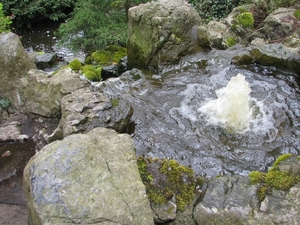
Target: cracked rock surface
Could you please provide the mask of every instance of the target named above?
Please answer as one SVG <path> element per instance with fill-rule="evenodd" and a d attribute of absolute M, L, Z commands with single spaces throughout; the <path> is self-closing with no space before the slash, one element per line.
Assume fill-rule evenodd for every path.
<path fill-rule="evenodd" d="M 24 171 L 24 186 L 28 203 L 29 213 L 28 224 L 49 224 L 53 225 L 72 224 L 145 224 L 153 224 L 153 215 L 145 192 L 145 188 L 140 178 L 137 167 L 133 141 L 128 134 L 118 134 L 112 130 L 104 128 L 96 128 L 86 134 L 74 134 L 67 137 L 63 140 L 53 142 L 46 146 L 29 161 Z"/>

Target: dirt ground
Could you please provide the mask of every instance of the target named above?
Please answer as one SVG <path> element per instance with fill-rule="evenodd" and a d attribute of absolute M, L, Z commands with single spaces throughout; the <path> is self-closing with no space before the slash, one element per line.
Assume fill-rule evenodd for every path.
<path fill-rule="evenodd" d="M 4 204 L 0 204 L 0 225 L 27 225 L 27 221 L 28 211 L 26 206 L 24 205 L 16 205 Z"/>

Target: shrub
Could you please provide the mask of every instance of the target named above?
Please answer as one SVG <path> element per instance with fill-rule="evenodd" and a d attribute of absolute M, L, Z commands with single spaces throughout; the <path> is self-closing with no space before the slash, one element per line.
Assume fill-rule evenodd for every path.
<path fill-rule="evenodd" d="M 5 16 L 3 12 L 3 5 L 0 1 L 0 33 L 9 31 L 9 26 L 12 22 L 9 16 Z"/>
<path fill-rule="evenodd" d="M 241 13 L 237 16 L 235 20 L 237 24 L 239 24 L 243 26 L 244 27 L 250 27 L 254 25 L 254 20 L 253 16 L 251 12 L 243 12 Z"/>
<path fill-rule="evenodd" d="M 76 72 L 80 72 L 78 71 L 80 70 L 82 65 L 80 61 L 81 60 L 76 59 L 74 60 L 69 63 L 69 67 Z"/>

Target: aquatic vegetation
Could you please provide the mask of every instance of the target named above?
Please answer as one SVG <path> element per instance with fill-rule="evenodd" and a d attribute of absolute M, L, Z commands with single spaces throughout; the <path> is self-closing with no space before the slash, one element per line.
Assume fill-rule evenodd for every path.
<path fill-rule="evenodd" d="M 281 190 L 287 190 L 297 183 L 300 182 L 300 175 L 298 174 L 294 174 L 288 171 L 280 171 L 278 167 L 280 163 L 292 157 L 292 154 L 288 153 L 289 154 L 284 154 L 278 157 L 276 161 L 274 163 L 272 168 L 266 173 L 255 171 L 253 171 L 249 173 L 250 181 L 251 184 L 259 184 L 258 191 L 257 189 L 257 194 L 259 201 L 263 201 L 269 189 L 276 188 L 274 189 Z"/>
<path fill-rule="evenodd" d="M 196 179 L 194 175 L 194 171 L 190 168 L 179 164 L 177 161 L 165 159 L 161 160 L 149 158 L 141 157 L 138 158 L 137 162 L 140 174 L 142 180 L 145 185 L 148 197 L 150 201 L 154 204 L 164 204 L 173 197 L 176 199 L 177 206 L 179 211 L 183 211 L 187 205 L 192 204 L 195 196 L 196 185 L 202 186 L 204 183 L 204 179 Z"/>

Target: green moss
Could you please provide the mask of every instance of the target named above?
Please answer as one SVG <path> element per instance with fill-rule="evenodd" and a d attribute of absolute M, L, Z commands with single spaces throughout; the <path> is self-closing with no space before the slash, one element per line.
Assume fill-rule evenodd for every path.
<path fill-rule="evenodd" d="M 300 10 L 297 10 L 294 12 L 294 16 L 299 20 L 300 20 Z"/>
<path fill-rule="evenodd" d="M 236 39 L 233 37 L 229 37 L 226 41 L 226 45 L 229 47 L 231 47 L 235 45 L 236 45 Z"/>
<path fill-rule="evenodd" d="M 111 99 L 110 101 L 112 105 L 113 108 L 117 107 L 119 103 L 119 100 L 117 99 Z"/>
<path fill-rule="evenodd" d="M 150 202 L 157 204 L 165 204 L 170 198 L 175 197 L 177 205 L 178 211 L 183 211 L 186 206 L 193 203 L 196 186 L 197 185 L 201 186 L 205 183 L 204 179 L 195 178 L 193 170 L 190 168 L 179 164 L 177 161 L 164 159 L 165 160 L 154 160 L 150 158 L 139 157 L 137 161 L 138 166 L 141 177 L 146 187 L 147 192 Z"/>
<path fill-rule="evenodd" d="M 241 13 L 237 16 L 235 20 L 237 24 L 239 24 L 243 26 L 244 27 L 250 27 L 254 25 L 254 20 L 253 16 L 251 12 L 243 12 Z"/>
<path fill-rule="evenodd" d="M 85 58 L 85 64 L 92 64 L 93 62 L 93 58 L 90 56 L 89 56 Z"/>
<path fill-rule="evenodd" d="M 259 200 L 262 201 L 265 197 L 267 193 L 267 190 L 270 189 L 274 188 L 278 190 L 287 190 L 297 183 L 300 182 L 300 177 L 299 175 L 284 171 L 280 171 L 278 167 L 279 163 L 288 159 L 293 155 L 289 153 L 279 156 L 274 163 L 272 168 L 266 173 L 259 172 L 257 171 L 253 171 L 249 173 L 250 181 L 251 184 L 260 184 L 260 186 L 257 191 L 257 195 Z"/>
<path fill-rule="evenodd" d="M 249 173 L 250 180 L 251 184 L 254 184 L 263 182 L 265 177 L 265 174 L 261 172 L 255 171 L 253 171 Z"/>
<path fill-rule="evenodd" d="M 101 79 L 101 74 L 102 68 L 100 67 L 95 66 L 91 65 L 84 65 L 86 66 L 82 66 L 81 69 L 82 73 L 84 74 L 86 78 L 92 81 L 100 81 Z"/>
<path fill-rule="evenodd" d="M 268 186 L 273 187 L 279 190 L 287 190 L 297 183 L 299 180 L 296 175 L 291 174 L 287 172 L 277 171 L 270 171 L 266 174 L 265 181 L 265 182 Z"/>
<path fill-rule="evenodd" d="M 103 66 L 106 65 L 110 65 L 114 63 L 118 63 L 119 60 L 127 55 L 127 49 L 119 46 L 111 45 L 112 46 L 108 46 L 105 50 L 99 50 L 93 53 L 92 56 L 93 60 L 98 64 Z"/>
<path fill-rule="evenodd" d="M 80 70 L 82 65 L 80 61 L 81 60 L 76 59 L 72 61 L 69 63 L 69 66 L 73 71 L 78 72 L 80 71 L 78 70 Z"/>

